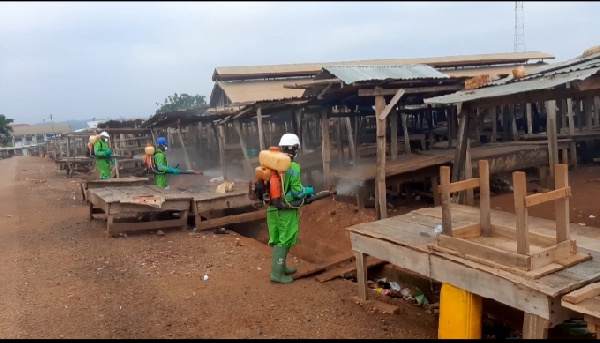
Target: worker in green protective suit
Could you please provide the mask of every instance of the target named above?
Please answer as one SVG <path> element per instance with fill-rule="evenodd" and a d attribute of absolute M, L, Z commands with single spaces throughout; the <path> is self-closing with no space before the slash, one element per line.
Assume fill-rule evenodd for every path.
<path fill-rule="evenodd" d="M 101 158 L 104 157 L 109 157 L 112 155 L 112 151 L 109 147 L 107 142 L 110 138 L 107 132 L 103 131 L 99 136 L 98 140 L 94 144 L 94 154 L 97 158 L 96 159 L 96 165 L 98 170 L 100 174 L 100 179 L 106 179 L 111 178 L 111 165 L 113 162 L 112 158 Z"/>
<path fill-rule="evenodd" d="M 279 209 L 270 205 L 267 209 L 267 221 L 269 232 L 269 240 L 268 244 L 274 247 L 271 268 L 270 281 L 276 283 L 293 283 L 293 278 L 286 276 L 296 272 L 296 268 L 291 268 L 286 266 L 286 261 L 287 255 L 291 247 L 296 244 L 299 230 L 299 211 L 297 208 L 287 209 Z M 299 137 L 294 134 L 284 134 L 279 142 L 279 146 L 283 153 L 287 154 L 292 160 L 291 166 L 284 174 L 284 183 L 282 191 L 287 202 L 291 201 L 301 199 L 314 195 L 314 189 L 310 186 L 305 186 L 301 185 L 300 165 L 293 160 L 297 156 L 300 145 Z"/>
<path fill-rule="evenodd" d="M 163 188 L 168 189 L 167 178 L 167 173 L 175 174 L 179 174 L 180 170 L 176 168 L 169 167 L 167 161 L 165 154 L 167 147 L 167 140 L 163 137 L 159 137 L 156 142 L 156 149 L 155 153 L 153 157 L 157 172 L 155 176 L 156 185 Z"/>

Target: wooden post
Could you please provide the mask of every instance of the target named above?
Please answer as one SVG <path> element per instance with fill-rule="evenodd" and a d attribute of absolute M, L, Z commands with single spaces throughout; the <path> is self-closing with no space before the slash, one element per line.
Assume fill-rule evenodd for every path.
<path fill-rule="evenodd" d="M 410 143 L 410 138 L 407 127 L 407 122 L 406 113 L 402 111 L 400 115 L 401 115 L 401 119 L 403 128 L 404 138 L 405 150 L 405 154 L 412 154 Z"/>
<path fill-rule="evenodd" d="M 567 113 L 569 125 L 569 130 L 570 146 L 569 150 L 570 150 L 571 165 L 572 165 L 574 170 L 578 169 L 577 168 L 577 160 L 576 143 L 574 139 L 575 128 L 573 106 L 573 102 L 571 98 L 567 98 Z M 570 83 L 567 83 L 566 88 L 569 89 L 570 87 Z"/>
<path fill-rule="evenodd" d="M 511 129 L 512 137 L 513 141 L 518 141 L 519 137 L 516 121 L 516 113 L 517 105 L 514 104 L 510 106 L 511 124 Z"/>
<path fill-rule="evenodd" d="M 548 335 L 549 321 L 537 315 L 529 313 L 524 313 L 523 335 L 522 336 L 523 339 L 547 339 Z"/>
<path fill-rule="evenodd" d="M 472 164 L 470 152 L 471 139 L 467 139 L 466 153 L 465 162 L 465 179 L 469 179 L 473 177 L 472 172 Z M 474 189 L 470 188 L 466 190 L 466 194 L 465 203 L 468 206 L 474 206 Z"/>
<path fill-rule="evenodd" d="M 386 183 L 385 176 L 386 148 L 386 124 L 385 116 L 382 120 L 380 117 L 386 107 L 385 98 L 381 95 L 375 95 L 375 103 L 376 139 L 377 144 L 376 161 L 377 159 L 376 168 L 376 202 L 375 206 L 376 210 L 376 220 L 384 219 L 387 218 Z M 383 87 L 375 87 L 376 90 L 381 90 Z"/>
<path fill-rule="evenodd" d="M 526 112 L 527 128 L 527 132 L 530 136 L 533 133 L 532 130 L 533 125 L 532 120 L 532 108 L 531 103 L 527 103 L 526 106 Z"/>
<path fill-rule="evenodd" d="M 547 126 L 548 151 L 549 159 L 549 168 L 551 179 L 554 175 L 555 170 L 555 165 L 558 164 L 558 148 L 556 126 L 556 112 L 555 101 L 551 100 L 546 102 L 547 118 Z"/>
<path fill-rule="evenodd" d="M 221 168 L 222 168 L 223 176 L 224 179 L 227 180 L 226 162 L 225 157 L 225 129 L 224 125 L 218 125 L 217 128 L 218 132 L 217 136 L 219 152 Z"/>
<path fill-rule="evenodd" d="M 483 132 L 482 128 L 485 116 L 485 111 L 484 113 L 480 107 L 476 108 L 476 117 L 478 120 L 479 124 L 475 127 L 473 135 L 473 139 L 475 139 L 469 144 L 474 144 L 475 147 L 479 146 L 481 141 L 481 133 Z M 481 115 L 483 118 L 480 119 Z"/>
<path fill-rule="evenodd" d="M 594 114 L 592 109 L 593 105 L 593 98 L 587 98 L 582 102 L 584 103 L 585 123 L 585 129 L 587 130 L 591 130 L 592 128 L 592 123 Z"/>
<path fill-rule="evenodd" d="M 71 152 L 70 137 L 67 137 L 67 177 L 72 177 L 72 173 L 71 156 Z"/>
<path fill-rule="evenodd" d="M 496 106 L 493 110 L 492 108 L 493 113 L 492 118 L 493 119 L 492 124 L 492 135 L 491 142 L 494 143 L 496 142 L 497 132 L 497 128 L 498 114 L 501 110 L 501 108 L 500 106 Z"/>
<path fill-rule="evenodd" d="M 353 160 L 353 164 L 356 165 L 356 160 L 359 160 L 360 158 L 358 154 L 359 142 L 358 138 L 359 136 L 359 125 L 361 125 L 362 121 L 358 115 L 355 119 L 354 124 L 355 124 L 354 129 L 354 143 L 355 159 Z"/>
<path fill-rule="evenodd" d="M 466 154 L 466 140 L 468 136 L 468 131 L 466 128 L 468 125 L 469 117 L 468 108 L 461 108 L 459 115 L 459 122 L 457 136 L 457 144 L 453 163 L 452 178 L 452 182 L 455 182 L 461 180 L 464 174 L 464 169 Z"/>
<path fill-rule="evenodd" d="M 439 191 L 438 177 L 431 177 L 430 179 L 434 201 L 434 206 L 436 207 L 441 206 L 441 197 Z"/>
<path fill-rule="evenodd" d="M 442 166 L 440 169 L 440 184 L 442 192 L 441 201 L 442 199 L 442 234 L 452 237 L 451 217 L 450 204 L 451 206 L 450 189 L 450 167 L 446 166 Z"/>
<path fill-rule="evenodd" d="M 329 126 L 328 111 L 331 109 L 322 109 L 321 115 L 322 133 L 322 149 L 323 171 L 323 178 L 324 182 L 323 189 L 328 189 L 330 185 L 330 147 Z"/>
<path fill-rule="evenodd" d="M 336 132 L 336 143 L 337 149 L 338 163 L 340 166 L 343 165 L 344 161 L 344 151 L 342 143 L 341 130 L 341 118 L 336 118 L 335 120 Z"/>
<path fill-rule="evenodd" d="M 395 106 L 394 108 L 390 114 L 390 155 L 392 160 L 395 160 L 397 158 L 398 150 L 398 113 Z"/>
<path fill-rule="evenodd" d="M 265 150 L 265 146 L 263 133 L 263 129 L 262 112 L 260 105 L 257 109 L 257 126 L 260 151 Z"/>
<path fill-rule="evenodd" d="M 306 146 L 305 131 L 302 126 L 301 113 L 300 109 L 296 108 L 292 108 L 294 118 L 298 132 L 297 134 L 301 141 L 301 144 L 300 155 L 304 155 L 306 150 Z"/>
<path fill-rule="evenodd" d="M 480 222 L 481 234 L 486 237 L 492 237 L 493 233 L 491 226 L 490 199 L 489 167 L 488 160 L 480 160 L 479 163 L 480 194 L 480 200 L 479 204 L 480 208 Z"/>
<path fill-rule="evenodd" d="M 244 158 L 244 166 L 246 170 L 247 173 L 252 173 L 252 165 L 251 165 L 249 157 L 247 153 L 247 149 L 244 138 L 242 134 L 241 125 L 239 121 L 240 120 L 235 120 L 233 124 L 239 136 L 239 142 Z"/>
<path fill-rule="evenodd" d="M 522 254 L 529 254 L 529 246 L 527 221 L 528 211 L 525 205 L 525 199 L 527 195 L 526 186 L 526 176 L 525 172 L 518 171 L 513 173 L 513 184 L 514 190 L 515 212 L 517 216 L 516 227 L 517 249 L 517 253 Z"/>
<path fill-rule="evenodd" d="M 594 96 L 593 100 L 594 108 L 593 112 L 594 114 L 594 125 L 598 126 L 599 124 L 600 126 L 600 96 Z"/>
<path fill-rule="evenodd" d="M 446 110 L 447 116 L 447 130 L 448 144 L 447 148 L 450 149 L 452 148 L 452 143 L 454 135 L 455 126 L 454 125 L 454 120 L 455 106 L 451 106 Z"/>
<path fill-rule="evenodd" d="M 178 136 L 181 147 L 184 153 L 184 155 L 186 166 L 188 170 L 192 170 L 193 169 L 189 158 L 185 143 L 184 142 L 182 135 L 182 131 L 181 126 L 182 125 L 178 124 Z"/>
<path fill-rule="evenodd" d="M 367 300 L 367 262 L 366 264 L 367 255 L 358 251 L 353 251 L 356 261 L 357 268 L 356 271 L 357 273 L 358 293 L 359 298 L 363 300 Z"/>
<path fill-rule="evenodd" d="M 569 197 L 559 199 L 555 200 L 555 210 L 556 232 L 557 244 L 570 239 L 570 226 L 569 203 Z M 562 164 L 557 164 L 555 171 L 555 190 L 569 186 L 568 177 L 568 165 Z"/>
<path fill-rule="evenodd" d="M 353 136 L 353 134 L 351 122 L 349 117 L 345 117 L 347 118 L 344 118 L 345 125 L 348 141 L 348 143 L 351 155 L 353 165 L 356 165 L 356 142 Z"/>

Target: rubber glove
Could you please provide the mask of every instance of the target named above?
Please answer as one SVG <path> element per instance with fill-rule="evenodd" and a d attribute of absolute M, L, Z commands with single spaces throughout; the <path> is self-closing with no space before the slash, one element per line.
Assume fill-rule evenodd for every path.
<path fill-rule="evenodd" d="M 309 197 L 315 194 L 314 189 L 312 186 L 305 186 L 305 191 L 304 191 L 306 195 L 307 196 Z"/>
<path fill-rule="evenodd" d="M 107 149 L 105 153 L 105 156 L 110 156 L 112 155 L 112 151 L 111 149 Z"/>
<path fill-rule="evenodd" d="M 167 167 L 166 172 L 169 173 L 176 174 L 180 174 L 180 170 L 176 168 L 171 167 Z"/>

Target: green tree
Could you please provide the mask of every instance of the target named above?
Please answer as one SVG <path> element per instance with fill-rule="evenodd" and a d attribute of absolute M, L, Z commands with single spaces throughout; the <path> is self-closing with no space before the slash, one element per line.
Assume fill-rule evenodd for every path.
<path fill-rule="evenodd" d="M 0 114 L 0 143 L 6 143 L 8 139 L 8 138 L 13 131 L 13 129 L 11 125 L 10 125 L 15 120 L 11 119 L 8 119 L 4 114 Z"/>
<path fill-rule="evenodd" d="M 156 113 L 156 114 L 165 113 L 182 110 L 189 110 L 198 108 L 202 107 L 207 104 L 205 96 L 198 95 L 192 96 L 185 93 L 179 95 L 176 93 L 173 94 L 175 95 L 167 97 L 162 105 L 157 103 L 157 106 L 160 106 Z"/>

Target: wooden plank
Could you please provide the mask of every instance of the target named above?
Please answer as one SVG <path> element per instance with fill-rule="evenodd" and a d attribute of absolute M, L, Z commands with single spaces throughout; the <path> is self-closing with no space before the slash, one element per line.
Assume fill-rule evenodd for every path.
<path fill-rule="evenodd" d="M 366 258 L 362 264 L 362 270 L 358 263 L 329 270 L 315 277 L 316 280 L 322 283 L 325 282 L 357 272 L 357 280 L 360 281 L 361 269 L 364 273 L 365 283 L 365 292 L 366 290 L 366 273 L 369 268 L 385 263 L 385 261 L 376 258 L 372 256 L 366 256 Z M 355 259 L 360 252 L 355 251 Z"/>
<path fill-rule="evenodd" d="M 551 246 L 556 244 L 556 238 L 554 237 L 541 234 L 534 232 L 529 231 L 528 234 L 529 243 L 540 246 L 545 247 Z M 516 241 L 516 230 L 512 228 L 495 224 L 491 224 L 493 234 L 492 236 L 504 238 L 515 239 Z"/>
<path fill-rule="evenodd" d="M 485 259 L 493 261 L 497 263 L 511 267 L 525 269 L 529 270 L 531 265 L 531 261 L 530 257 L 525 255 L 506 251 L 490 246 L 479 244 L 475 242 L 459 238 L 449 237 L 442 235 L 438 235 L 436 238 L 436 245 L 455 250 L 464 254 L 470 254 Z"/>
<path fill-rule="evenodd" d="M 561 300 L 568 302 L 572 304 L 577 304 L 587 299 L 595 297 L 600 295 L 600 283 L 593 283 L 587 285 L 580 289 L 574 291 L 563 296 Z M 600 307 L 598 310 L 600 314 Z"/>
<path fill-rule="evenodd" d="M 554 167 L 558 162 L 558 149 L 557 142 L 556 119 L 556 103 L 553 99 L 552 101 L 546 101 L 547 119 L 547 131 L 548 147 L 550 175 L 554 177 Z"/>
<path fill-rule="evenodd" d="M 356 146 L 355 141 L 353 135 L 352 127 L 350 117 L 345 117 L 347 118 L 343 118 L 345 125 L 348 141 L 348 143 L 351 155 L 353 165 L 356 165 Z"/>
<path fill-rule="evenodd" d="M 600 126 L 600 96 L 594 96 L 593 100 L 594 108 L 594 125 L 598 126 L 599 124 Z"/>
<path fill-rule="evenodd" d="M 529 208 L 543 203 L 545 202 L 554 201 L 570 197 L 571 193 L 571 189 L 567 185 L 567 187 L 558 188 L 552 191 L 544 193 L 538 193 L 526 196 L 525 199 L 525 207 Z"/>
<path fill-rule="evenodd" d="M 151 230 L 169 228 L 175 228 L 187 225 L 187 215 L 182 215 L 179 219 L 165 220 L 151 221 L 147 222 L 127 223 L 115 223 L 113 222 L 108 224 L 109 228 L 109 234 L 112 236 L 124 231 L 130 231 Z M 109 215 L 109 218 L 113 217 L 113 215 Z"/>
<path fill-rule="evenodd" d="M 348 261 L 354 259 L 354 255 L 353 251 L 347 251 L 335 255 L 320 263 L 309 266 L 303 269 L 298 271 L 291 276 L 295 280 L 303 277 L 312 275 L 320 272 L 337 265 Z"/>
<path fill-rule="evenodd" d="M 465 160 L 465 179 L 469 180 L 473 180 L 472 165 L 470 150 L 470 139 L 467 139 L 466 155 Z M 465 204 L 469 206 L 474 206 L 474 193 L 473 188 L 480 186 L 480 179 L 475 179 L 478 181 L 476 186 L 467 188 L 466 193 Z"/>
<path fill-rule="evenodd" d="M 436 177 L 432 177 L 431 176 L 430 181 L 432 188 L 433 197 L 434 201 L 434 206 L 441 206 L 441 202 L 440 189 L 438 182 L 438 178 Z"/>
<path fill-rule="evenodd" d="M 517 251 L 520 254 L 525 254 L 529 253 L 529 237 L 527 224 L 528 214 L 527 208 L 525 205 L 525 201 L 527 193 L 526 188 L 526 176 L 525 172 L 519 172 L 513 172 L 513 182 L 514 194 L 516 221 L 516 229 Z"/>
<path fill-rule="evenodd" d="M 385 120 L 389 114 L 391 110 L 395 107 L 397 103 L 400 99 L 405 93 L 405 89 L 398 89 L 396 93 L 391 99 L 389 105 L 388 103 L 379 115 L 378 114 L 378 119 L 383 120 Z"/>
<path fill-rule="evenodd" d="M 568 240 L 570 241 L 564 241 L 552 246 L 546 248 L 541 251 L 530 254 L 531 258 L 531 268 L 535 269 L 544 267 L 558 260 L 562 260 L 567 258 L 576 253 L 577 251 L 576 245 L 574 241 Z"/>
<path fill-rule="evenodd" d="M 479 188 L 481 182 L 479 178 L 472 178 L 464 180 L 450 183 L 449 186 L 449 193 L 455 193 L 469 189 L 478 188 Z M 443 187 L 440 185 L 439 189 L 438 187 L 440 193 L 444 192 L 443 191 Z"/>
<path fill-rule="evenodd" d="M 254 221 L 261 220 L 266 218 L 266 211 L 262 210 L 256 211 L 235 215 L 230 215 L 219 218 L 203 221 L 196 227 L 197 231 L 208 230 L 216 227 L 225 225 L 242 223 Z"/>
<path fill-rule="evenodd" d="M 463 85 L 452 85 L 448 86 L 440 86 L 426 87 L 410 88 L 406 88 L 404 94 L 434 93 L 438 92 L 451 91 L 457 91 L 462 89 Z M 396 94 L 399 89 L 358 89 L 358 96 L 392 96 Z"/>
<path fill-rule="evenodd" d="M 482 236 L 490 237 L 494 234 L 491 226 L 490 203 L 490 192 L 489 169 L 489 165 L 487 160 L 480 160 L 479 163 L 480 196 L 479 206 L 480 208 L 480 231 Z"/>
<path fill-rule="evenodd" d="M 377 300 L 366 301 L 356 296 L 351 296 L 353 297 L 349 298 L 357 304 L 368 306 L 369 308 L 373 308 L 384 313 L 393 314 L 397 314 L 400 310 L 398 306 L 385 303 L 381 301 Z"/>
<path fill-rule="evenodd" d="M 555 202 L 555 211 L 556 233 L 557 242 L 561 242 L 569 240 L 570 232 L 570 214 L 569 210 L 570 202 L 569 197 L 570 193 L 570 189 L 568 181 L 568 165 L 566 164 L 555 165 L 555 187 L 568 190 L 568 194 L 562 197 Z"/>
<path fill-rule="evenodd" d="M 440 169 L 440 179 L 442 195 L 442 234 L 452 237 L 451 214 L 450 207 L 451 203 L 450 192 L 450 167 L 446 166 L 442 166 Z"/>
<path fill-rule="evenodd" d="M 526 106 L 526 111 L 527 129 L 527 133 L 529 134 L 533 134 L 532 125 L 532 107 L 531 103 L 527 103 Z"/>

